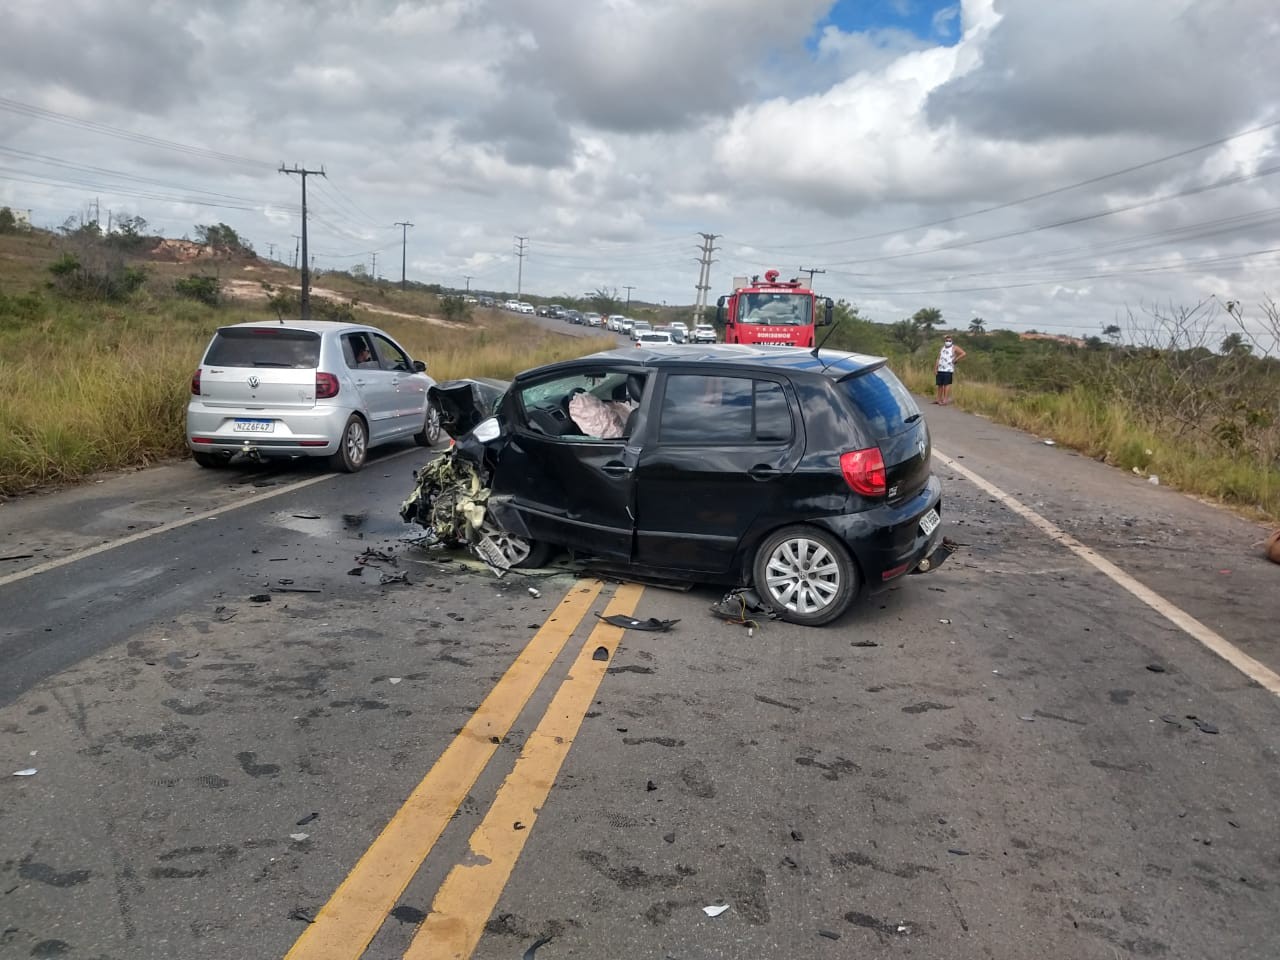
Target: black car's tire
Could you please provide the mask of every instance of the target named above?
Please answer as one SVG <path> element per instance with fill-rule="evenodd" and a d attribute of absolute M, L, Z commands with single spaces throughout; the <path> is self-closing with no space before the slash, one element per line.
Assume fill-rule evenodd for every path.
<path fill-rule="evenodd" d="M 761 598 L 781 619 L 801 625 L 818 626 L 831 622 L 843 614 L 857 596 L 860 578 L 856 566 L 843 543 L 835 536 L 817 527 L 797 525 L 783 528 L 770 535 L 758 547 L 752 565 L 755 590 Z"/>
<path fill-rule="evenodd" d="M 352 473 L 359 471 L 365 465 L 368 449 L 368 435 L 364 420 L 358 414 L 351 414 L 341 434 L 338 450 L 328 458 L 331 468 L 338 471 Z"/>
<path fill-rule="evenodd" d="M 440 441 L 442 429 L 440 413 L 435 403 L 429 401 L 423 430 L 414 435 L 414 440 L 419 446 L 431 447 Z"/>
<path fill-rule="evenodd" d="M 212 469 L 220 469 L 225 468 L 229 465 L 230 459 L 230 454 L 224 454 L 197 452 L 193 452 L 192 457 L 195 463 L 203 468 Z"/>

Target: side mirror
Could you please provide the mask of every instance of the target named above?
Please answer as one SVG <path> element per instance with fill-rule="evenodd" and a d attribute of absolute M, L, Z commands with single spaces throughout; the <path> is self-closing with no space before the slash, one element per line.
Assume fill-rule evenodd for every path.
<path fill-rule="evenodd" d="M 725 306 L 726 296 L 720 296 L 717 301 L 716 324 L 721 327 L 725 326 Z"/>
<path fill-rule="evenodd" d="M 427 371 L 427 365 L 425 361 L 419 360 L 414 360 L 412 365 L 415 372 L 424 373 Z"/>
<path fill-rule="evenodd" d="M 834 301 L 830 298 L 826 298 L 825 301 L 822 325 L 830 325 L 833 323 Z"/>

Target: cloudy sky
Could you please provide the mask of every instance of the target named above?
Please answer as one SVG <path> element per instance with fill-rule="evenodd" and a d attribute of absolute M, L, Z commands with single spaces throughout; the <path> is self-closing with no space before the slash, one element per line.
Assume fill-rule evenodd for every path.
<path fill-rule="evenodd" d="M 308 0 L 0 0 L 0 203 L 31 211 L 36 224 L 54 225 L 96 203 L 114 215 L 142 215 L 166 236 L 183 236 L 196 223 L 227 221 L 260 250 L 290 261 L 298 231 L 298 179 L 277 173 L 280 164 L 325 167 L 327 178 L 309 180 L 311 246 L 321 270 L 373 262 L 381 275 L 399 278 L 401 221 L 408 220 L 408 274 L 415 280 L 514 291 L 514 236 L 528 237 L 523 290 L 547 296 L 629 286 L 638 300 L 692 303 L 699 231 L 718 234 L 712 298 L 740 274 L 817 267 L 820 292 L 852 301 L 871 319 L 888 322 L 935 305 L 957 326 L 981 315 L 990 328 L 1094 333 L 1131 311 L 1193 305 L 1211 297 L 1238 300 L 1252 313 L 1266 295 L 1280 296 L 1280 6 L 1271 0 Z"/>

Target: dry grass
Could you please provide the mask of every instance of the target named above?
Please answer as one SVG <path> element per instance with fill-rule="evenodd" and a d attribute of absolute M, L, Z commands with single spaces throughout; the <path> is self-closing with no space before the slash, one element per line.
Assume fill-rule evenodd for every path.
<path fill-rule="evenodd" d="M 102 470 L 131 467 L 185 454 L 184 423 L 190 377 L 216 327 L 248 320 L 275 319 L 263 303 L 237 302 L 215 308 L 172 296 L 172 279 L 199 271 L 170 264 L 147 266 L 152 279 L 128 304 L 90 303 L 65 300 L 43 289 L 42 267 L 57 254 L 53 246 L 14 242 L 26 238 L 0 237 L 0 404 L 0 496 L 47 484 L 80 480 Z M 385 329 L 416 357 L 427 360 L 431 375 L 439 380 L 472 376 L 509 377 L 519 370 L 612 347 L 612 338 L 574 338 L 524 322 L 512 315 L 480 310 L 468 325 L 447 326 L 368 313 L 356 307 L 356 319 Z M 386 307 L 425 306 L 425 300 L 402 301 L 388 297 Z M 233 274 L 248 280 L 259 272 Z"/>
<path fill-rule="evenodd" d="M 960 377 L 952 393 L 956 407 L 1048 439 L 1119 468 L 1159 477 L 1160 483 L 1236 507 L 1255 519 L 1280 519 L 1280 472 L 1248 457 L 1229 457 L 1214 446 L 1174 435 L 1136 417 L 1133 412 L 1118 401 L 1108 401 L 1082 387 L 1059 393 L 1022 391 Z M 913 392 L 933 396 L 933 368 L 908 364 L 895 370 Z"/>

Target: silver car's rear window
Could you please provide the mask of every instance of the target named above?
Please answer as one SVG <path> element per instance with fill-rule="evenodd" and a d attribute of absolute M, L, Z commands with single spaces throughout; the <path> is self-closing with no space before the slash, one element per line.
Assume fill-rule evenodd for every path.
<path fill-rule="evenodd" d="M 206 354 L 204 364 L 208 366 L 245 367 L 316 368 L 319 361 L 321 339 L 318 333 L 287 328 L 253 327 L 249 328 L 226 328 L 218 331 Z"/>

